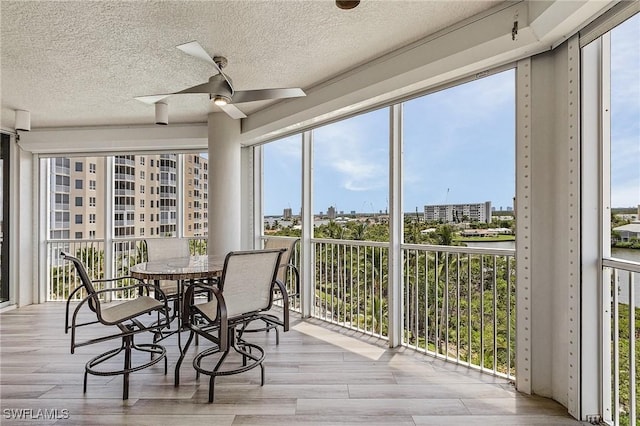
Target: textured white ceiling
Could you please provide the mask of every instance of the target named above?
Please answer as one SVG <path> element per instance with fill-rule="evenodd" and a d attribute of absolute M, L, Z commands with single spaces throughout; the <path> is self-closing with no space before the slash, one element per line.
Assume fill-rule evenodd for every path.
<path fill-rule="evenodd" d="M 0 5 L 1 127 L 7 130 L 14 127 L 14 109 L 31 110 L 32 128 L 142 124 L 154 123 L 154 108 L 132 99 L 136 96 L 177 91 L 206 81 L 214 73 L 210 66 L 176 49 L 176 45 L 196 40 L 212 55 L 225 55 L 229 61 L 226 71 L 232 79 L 237 90 L 277 87 L 300 87 L 307 89 L 352 68 L 494 6 L 503 1 L 391 1 L 363 0 L 356 9 L 345 11 L 338 9 L 332 0 L 298 1 L 72 1 L 2 1 Z M 207 95 L 178 95 L 168 99 L 170 123 L 205 122 L 210 108 Z M 247 114 L 267 106 L 266 101 L 236 105 Z"/>

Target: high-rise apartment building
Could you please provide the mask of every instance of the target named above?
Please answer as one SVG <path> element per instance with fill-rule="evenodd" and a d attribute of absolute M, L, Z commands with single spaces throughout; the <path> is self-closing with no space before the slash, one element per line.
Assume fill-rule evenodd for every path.
<path fill-rule="evenodd" d="M 55 158 L 50 160 L 50 179 L 49 183 L 50 193 L 50 237 L 56 239 L 80 239 L 99 238 L 103 236 L 104 223 L 102 214 L 98 214 L 97 205 L 101 203 L 104 197 L 103 173 L 104 169 L 104 159 L 97 157 L 86 157 L 84 158 Z"/>
<path fill-rule="evenodd" d="M 174 236 L 178 234 L 178 193 L 178 174 L 180 157 L 176 154 L 160 154 L 156 155 L 130 155 L 113 157 L 113 237 Z M 50 175 L 50 239 L 104 239 L 104 217 L 107 210 L 103 204 L 106 190 L 105 173 L 106 157 L 84 157 L 80 158 L 54 158 L 49 160 Z M 208 160 L 198 154 L 184 154 L 185 167 L 183 168 L 184 200 L 182 207 L 184 211 L 184 236 L 207 236 L 207 194 Z"/>
<path fill-rule="evenodd" d="M 184 232 L 186 236 L 204 236 L 208 234 L 208 230 L 207 226 L 208 222 L 208 159 L 202 157 L 198 154 L 185 154 L 185 228 Z"/>
<path fill-rule="evenodd" d="M 335 219 L 336 217 L 336 211 L 334 206 L 329 206 L 327 212 L 327 217 L 330 219 Z"/>
<path fill-rule="evenodd" d="M 424 205 L 424 217 L 425 221 L 441 221 L 447 223 L 472 222 L 480 222 L 491 223 L 491 201 L 483 203 L 456 204 L 436 205 Z"/>

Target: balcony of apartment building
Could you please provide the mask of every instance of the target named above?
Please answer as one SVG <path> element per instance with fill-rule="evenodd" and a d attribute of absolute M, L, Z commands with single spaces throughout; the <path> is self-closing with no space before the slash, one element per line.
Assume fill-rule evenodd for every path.
<path fill-rule="evenodd" d="M 151 127 L 138 124 L 144 112 L 152 120 L 153 108 L 103 127 L 67 125 L 65 119 L 3 136 L 3 159 L 13 165 L 3 183 L 11 196 L 10 253 L 3 240 L 0 387 L 4 416 L 25 409 L 56 409 L 76 423 L 211 422 L 225 424 L 373 423 L 378 424 L 575 424 L 579 421 L 631 424 L 637 419 L 637 321 L 635 305 L 640 264 L 611 255 L 611 139 L 611 31 L 638 12 L 638 2 L 522 2 L 493 4 L 446 24 L 400 49 L 374 50 L 365 58 L 309 84 L 306 97 L 248 109 L 248 117 L 236 121 L 217 109 L 200 111 L 200 120 L 186 113 L 192 106 L 182 97 L 170 106 L 179 124 Z M 86 394 L 82 390 L 82 364 L 96 354 L 89 347 L 71 356 L 63 330 L 64 304 L 72 277 L 60 270 L 59 249 L 84 254 L 93 278 L 124 276 L 131 265 L 142 261 L 144 236 L 136 235 L 137 215 L 124 234 L 117 231 L 113 212 L 138 211 L 138 199 L 117 194 L 110 181 L 136 181 L 136 155 L 176 155 L 176 218 L 171 237 L 190 237 L 192 253 L 224 254 L 231 250 L 261 248 L 272 236 L 263 225 L 274 186 L 297 197 L 300 210 L 293 261 L 300 271 L 300 289 L 290 303 L 294 323 L 277 346 L 270 332 L 252 337 L 267 350 L 265 386 L 253 372 L 221 379 L 217 401 L 206 404 L 206 380 L 197 380 L 187 359 L 179 388 L 159 367 L 132 374 L 130 400 L 121 402 L 120 379 L 91 377 Z M 483 143 L 479 134 L 501 122 L 510 122 L 516 243 L 510 249 L 425 243 L 420 215 L 407 205 L 414 176 L 424 172 L 443 190 L 435 204 L 451 205 L 446 164 L 427 169 L 420 146 L 433 142 L 431 152 L 456 150 L 462 173 L 473 144 Z M 51 157 L 104 156 L 104 195 L 99 199 L 101 231 L 92 239 L 51 238 L 47 206 L 48 176 L 41 162 Z M 378 204 L 360 200 L 363 227 L 328 224 L 324 234 L 314 225 L 318 211 L 327 207 L 315 201 L 322 191 L 331 193 L 330 174 L 318 174 L 330 158 L 334 176 L 347 167 L 357 171 L 347 185 L 360 191 L 369 183 L 384 187 L 386 199 Z M 188 160 L 197 152 L 205 153 L 205 222 L 189 223 L 188 195 Z M 469 124 L 453 115 L 439 122 L 451 125 L 440 134 L 428 119 L 439 111 L 424 100 L 434 95 L 444 96 L 441 106 L 482 115 L 464 146 L 455 146 L 449 130 Z M 493 76 L 508 83 L 456 97 L 453 91 L 475 81 L 486 82 Z M 364 238 L 356 231 L 371 223 L 385 228 L 385 238 Z M 491 117 L 492 103 L 505 98 L 512 104 L 511 114 Z M 167 340 L 170 370 L 178 358 L 172 340 Z M 3 18 L 24 11 L 3 1 Z M 500 166 L 488 167 L 468 178 L 469 185 Z M 404 28 L 412 14 L 398 8 L 388 19 L 401 15 Z M 271 170 L 286 159 L 275 181 Z M 364 157 L 377 160 L 367 164 L 352 161 Z M 321 4 L 308 1 L 309 13 Z M 192 11 L 195 20 L 207 13 Z"/>

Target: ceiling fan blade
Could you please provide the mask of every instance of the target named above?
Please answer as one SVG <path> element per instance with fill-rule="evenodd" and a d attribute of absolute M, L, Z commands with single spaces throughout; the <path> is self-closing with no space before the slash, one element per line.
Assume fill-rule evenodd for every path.
<path fill-rule="evenodd" d="M 240 110 L 235 106 L 231 104 L 227 104 L 225 105 L 221 105 L 220 108 L 228 115 L 232 118 L 235 119 L 246 118 L 247 116 Z"/>
<path fill-rule="evenodd" d="M 220 72 L 220 70 L 217 65 L 201 45 L 196 41 L 191 42 L 176 46 L 180 50 L 190 55 L 205 61 L 211 64 Z"/>
<path fill-rule="evenodd" d="M 233 94 L 233 102 L 236 103 L 248 102 L 266 100 L 277 99 L 306 96 L 305 92 L 299 88 L 282 88 L 280 89 L 265 89 L 259 90 L 237 91 Z"/>
<path fill-rule="evenodd" d="M 135 97 L 135 99 L 148 104 L 154 104 L 163 99 L 171 95 L 172 94 L 161 94 L 157 95 L 153 95 L 145 96 Z"/>
<path fill-rule="evenodd" d="M 197 93 L 213 93 L 210 81 L 206 83 L 201 84 L 176 92 L 175 94 Z"/>
<path fill-rule="evenodd" d="M 200 44 L 196 41 L 191 42 L 176 46 L 177 48 L 186 53 L 190 55 L 205 61 L 214 66 L 217 71 L 223 76 L 226 81 L 233 96 L 234 89 L 232 84 L 228 77 L 224 74 L 219 66 Z M 194 93 L 192 92 L 184 92 L 187 93 Z"/>

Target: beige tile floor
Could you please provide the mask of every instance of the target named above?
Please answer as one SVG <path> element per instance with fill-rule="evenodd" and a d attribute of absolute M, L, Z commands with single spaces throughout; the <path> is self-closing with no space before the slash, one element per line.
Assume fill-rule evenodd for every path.
<path fill-rule="evenodd" d="M 276 346 L 274 333 L 255 333 L 247 339 L 266 347 L 266 384 L 261 388 L 259 370 L 217 379 L 215 403 L 207 403 L 207 377 L 197 381 L 190 362 L 197 348 L 191 349 L 182 369 L 180 387 L 174 387 L 172 371 L 178 355 L 174 339 L 166 340 L 170 372 L 165 377 L 161 363 L 131 375 L 129 400 L 121 401 L 122 377 L 89 377 L 87 394 L 82 393 L 84 363 L 111 343 L 79 348 L 73 356 L 69 350 L 69 336 L 64 334 L 64 304 L 48 303 L 0 313 L 0 424 L 181 425 L 350 425 L 569 425 L 580 424 L 569 417 L 565 408 L 549 399 L 519 394 L 508 381 L 427 357 L 404 348 L 388 349 L 384 342 L 314 320 L 302 320 L 294 316 L 291 331 L 282 335 L 280 345 Z M 7 418 L 11 409 L 30 409 L 37 415 L 39 410 L 56 410 L 59 418 L 68 410 L 68 419 L 42 420 L 38 418 L 27 421 Z"/>

